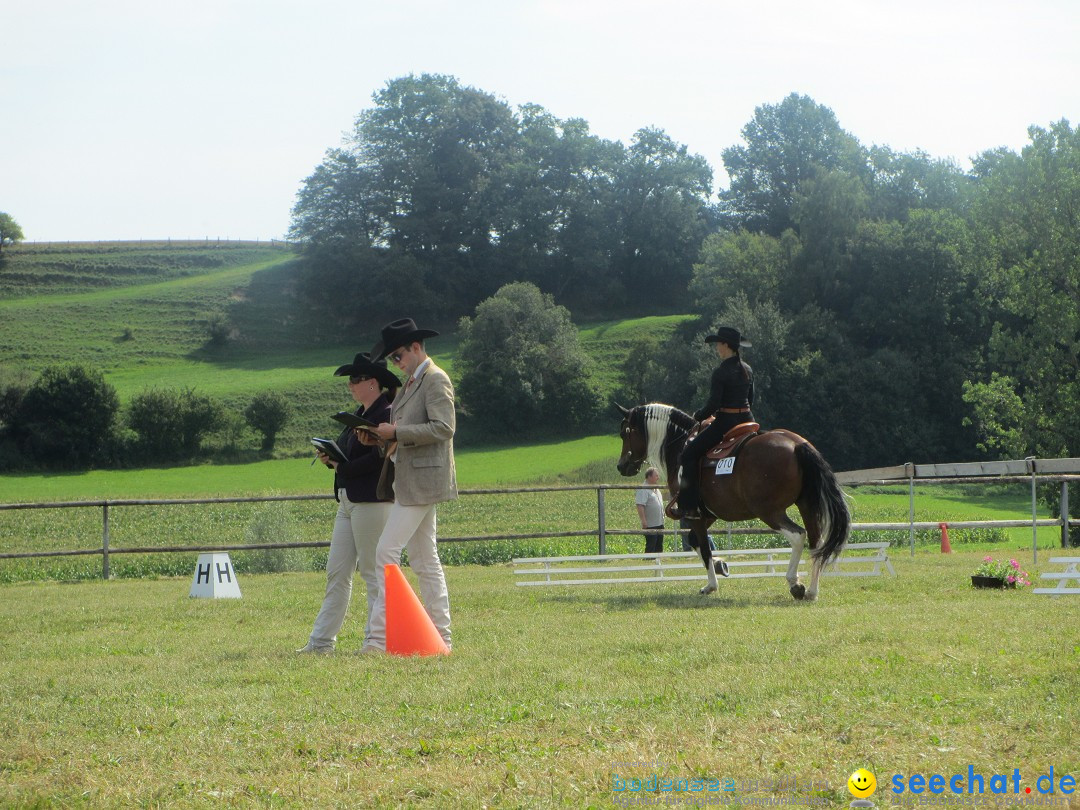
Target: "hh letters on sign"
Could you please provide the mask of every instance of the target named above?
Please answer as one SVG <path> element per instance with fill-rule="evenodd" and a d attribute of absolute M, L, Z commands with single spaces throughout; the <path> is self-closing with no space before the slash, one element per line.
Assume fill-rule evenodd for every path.
<path fill-rule="evenodd" d="M 227 553 L 204 553 L 199 555 L 189 594 L 190 597 L 213 598 L 241 598 L 241 593 L 231 561 Z"/>

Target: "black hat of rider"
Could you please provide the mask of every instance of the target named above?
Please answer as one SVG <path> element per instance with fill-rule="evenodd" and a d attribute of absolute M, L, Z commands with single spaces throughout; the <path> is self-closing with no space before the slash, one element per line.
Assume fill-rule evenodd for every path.
<path fill-rule="evenodd" d="M 742 339 L 740 332 L 736 328 L 726 326 L 718 328 L 716 334 L 708 335 L 705 339 L 705 343 L 724 343 L 734 348 L 739 347 L 747 348 L 753 346 L 750 342 Z"/>
<path fill-rule="evenodd" d="M 387 368 L 385 361 L 372 361 L 368 352 L 362 352 L 355 355 L 352 363 L 340 366 L 334 373 L 335 376 L 348 376 L 352 377 L 365 376 L 376 378 L 382 388 L 398 388 L 401 384 L 395 374 Z"/>
<path fill-rule="evenodd" d="M 395 350 L 408 345 L 415 341 L 422 341 L 427 338 L 437 336 L 438 332 L 433 330 L 417 328 L 413 318 L 403 318 L 395 321 L 383 327 L 381 334 L 381 340 L 372 348 L 371 355 L 377 360 L 382 360 Z"/>

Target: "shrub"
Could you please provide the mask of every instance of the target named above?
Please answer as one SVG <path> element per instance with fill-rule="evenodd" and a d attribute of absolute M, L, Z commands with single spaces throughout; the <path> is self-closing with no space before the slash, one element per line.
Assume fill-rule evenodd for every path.
<path fill-rule="evenodd" d="M 232 327 L 224 314 L 220 313 L 211 313 L 207 318 L 206 327 L 209 338 L 210 344 L 214 346 L 223 346 L 227 341 L 232 331 Z"/>
<path fill-rule="evenodd" d="M 4 372 L 0 374 L 0 431 L 10 425 L 21 407 L 22 401 L 31 385 L 30 375 Z"/>
<path fill-rule="evenodd" d="M 115 389 L 105 381 L 100 371 L 90 366 L 47 367 L 22 397 L 10 418 L 9 429 L 25 458 L 51 466 L 84 467 L 107 459 L 114 436 L 114 428 L 119 402 Z"/>
<path fill-rule="evenodd" d="M 128 409 L 127 422 L 137 437 L 133 446 L 139 456 L 145 461 L 166 461 L 192 457 L 198 454 L 203 437 L 218 428 L 223 421 L 224 413 L 221 405 L 208 396 L 196 394 L 194 390 L 149 389 L 133 397 Z"/>
<path fill-rule="evenodd" d="M 244 411 L 244 418 L 252 428 L 263 435 L 262 450 L 267 451 L 274 449 L 277 434 L 284 427 L 291 413 L 291 409 L 288 400 L 278 391 L 265 391 L 256 395 Z"/>
<path fill-rule="evenodd" d="M 300 534 L 294 523 L 289 504 L 281 502 L 269 502 L 258 505 L 246 530 L 246 543 L 254 544 L 292 543 L 301 540 Z M 234 565 L 239 573 L 278 573 L 288 571 L 309 570 L 303 551 L 299 549 L 262 549 L 237 553 Z"/>

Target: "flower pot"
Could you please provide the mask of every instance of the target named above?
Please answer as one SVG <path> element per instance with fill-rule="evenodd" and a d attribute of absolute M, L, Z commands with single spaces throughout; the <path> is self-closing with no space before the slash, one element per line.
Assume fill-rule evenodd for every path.
<path fill-rule="evenodd" d="M 1002 578 L 972 575 L 971 578 L 972 586 L 976 588 L 989 588 L 996 589 L 1015 588 L 1015 583 L 1010 583 Z"/>

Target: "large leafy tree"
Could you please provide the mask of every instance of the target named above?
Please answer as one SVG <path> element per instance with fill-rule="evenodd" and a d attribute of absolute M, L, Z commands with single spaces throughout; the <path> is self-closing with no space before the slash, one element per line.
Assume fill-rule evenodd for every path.
<path fill-rule="evenodd" d="M 561 301 L 587 307 L 609 301 L 613 293 L 609 264 L 619 242 L 615 226 L 615 177 L 626 155 L 623 145 L 594 136 L 583 119 L 560 120 L 538 105 L 526 105 L 520 109 L 521 150 L 494 184 L 499 196 L 497 227 L 500 263 L 515 280 L 531 281 Z"/>
<path fill-rule="evenodd" d="M 737 223 L 749 229 L 777 236 L 793 225 L 792 207 L 803 184 L 823 171 L 840 171 L 862 176 L 867 171 L 864 151 L 856 139 L 841 128 L 833 111 L 806 96 L 791 94 L 778 104 L 758 106 L 752 119 L 741 131 L 746 145 L 728 147 L 723 153 L 723 161 L 731 180 L 730 188 L 722 195 L 725 208 Z"/>
<path fill-rule="evenodd" d="M 426 74 L 395 79 L 374 96 L 374 105 L 360 114 L 345 146 L 330 150 L 297 196 L 290 235 L 308 247 L 309 292 L 325 304 L 353 300 L 353 319 L 388 308 L 391 271 L 406 266 L 413 272 L 412 289 L 423 288 L 429 299 L 409 302 L 414 314 L 440 320 L 467 311 L 508 281 L 529 280 L 579 311 L 606 311 L 648 302 L 680 300 L 691 274 L 691 266 L 710 222 L 711 168 L 657 128 L 640 130 L 629 147 L 593 136 L 582 119 L 559 120 L 537 105 L 526 105 L 516 112 L 494 96 L 460 84 L 454 77 Z"/>
<path fill-rule="evenodd" d="M 708 317 L 724 308 L 731 299 L 741 293 L 751 305 L 778 300 L 781 280 L 788 272 L 801 248 L 801 244 L 793 231 L 786 231 L 780 238 L 740 229 L 736 231 L 720 231 L 707 237 L 702 245 L 699 262 L 695 264 L 690 289 L 699 311 Z"/>
<path fill-rule="evenodd" d="M 346 147 L 331 150 L 297 195 L 290 235 L 309 246 L 315 282 L 307 287 L 329 303 L 358 285 L 357 307 L 371 311 L 386 308 L 391 271 L 406 265 L 422 274 L 412 280 L 430 294 L 429 308 L 413 312 L 439 318 L 449 316 L 462 299 L 493 292 L 498 286 L 492 254 L 499 235 L 496 225 L 500 198 L 496 182 L 519 149 L 517 121 L 510 107 L 489 94 L 462 85 L 452 77 L 428 74 L 394 79 L 374 96 L 374 106 L 359 115 Z"/>
<path fill-rule="evenodd" d="M 376 176 L 372 168 L 360 165 L 357 155 L 345 149 L 336 148 L 328 151 L 323 162 L 305 182 L 297 196 L 289 233 L 290 238 L 326 247 L 335 246 L 349 246 L 370 247 L 378 242 L 386 227 L 371 203 L 376 187 Z"/>
<path fill-rule="evenodd" d="M 885 146 L 874 146 L 869 151 L 869 168 L 870 216 L 877 219 L 904 220 L 910 210 L 925 209 L 946 209 L 958 212 L 967 212 L 974 192 L 973 179 L 952 162 L 934 159 L 924 152 L 899 153 Z"/>
<path fill-rule="evenodd" d="M 686 146 L 677 144 L 664 131 L 648 128 L 637 132 L 618 173 L 615 191 L 621 238 L 616 269 L 629 300 L 647 300 L 660 305 L 680 300 L 691 277 L 693 264 L 711 221 L 708 199 L 712 185 L 712 170 L 701 156 L 690 154 Z"/>
<path fill-rule="evenodd" d="M 490 94 L 460 84 L 454 77 L 427 74 L 394 79 L 374 97 L 375 105 L 358 116 L 352 144 L 360 163 L 375 173 L 374 213 L 382 223 L 382 241 L 414 254 L 481 251 L 491 246 L 496 213 L 495 196 L 490 184 L 516 152 L 518 137 L 517 121 L 510 107 Z"/>
<path fill-rule="evenodd" d="M 981 418 L 979 428 L 985 439 L 996 435 L 1004 446 L 1025 446 L 1028 452 L 1043 456 L 1080 454 L 1080 130 L 1063 119 L 1046 128 L 1032 127 L 1029 131 L 1030 142 L 1019 154 L 1003 149 L 986 152 L 974 162 L 979 188 L 975 210 L 985 265 L 982 290 L 987 306 L 999 305 L 988 355 L 989 369 L 999 373 L 974 379 L 966 394 Z M 992 403 L 1019 400 L 1023 407 L 992 409 Z"/>
<path fill-rule="evenodd" d="M 470 423 L 479 426 L 487 436 L 508 437 L 547 431 L 555 424 L 571 427 L 585 426 L 596 413 L 598 395 L 589 375 L 589 360 L 580 347 L 578 334 L 567 310 L 530 283 L 520 282 L 507 285 L 477 306 L 474 317 L 460 320 L 461 339 L 457 364 L 460 371 L 458 390 L 460 402 Z"/>

